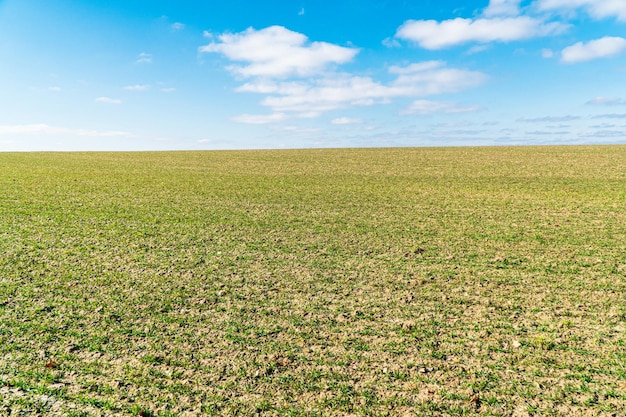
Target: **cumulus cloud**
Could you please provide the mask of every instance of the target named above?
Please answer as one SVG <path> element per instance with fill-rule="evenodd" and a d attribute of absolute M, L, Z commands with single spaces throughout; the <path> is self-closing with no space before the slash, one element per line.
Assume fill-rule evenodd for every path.
<path fill-rule="evenodd" d="M 332 64 L 341 64 L 351 61 L 360 50 L 353 48 L 344 47 L 324 42 L 308 42 L 308 38 L 303 34 L 291 31 L 281 26 L 273 26 L 259 30 L 250 28 L 242 32 L 233 34 L 228 33 L 220 35 L 217 40 L 199 48 L 200 52 L 217 53 L 222 54 L 232 61 L 245 63 L 245 65 L 233 65 L 228 68 L 235 74 L 245 77 L 263 76 L 268 77 L 308 76 L 318 73 Z"/>
<path fill-rule="evenodd" d="M 362 123 L 362 119 L 343 117 L 339 117 L 341 118 L 336 118 L 331 121 L 331 124 L 336 125 L 341 125 L 358 124 Z"/>
<path fill-rule="evenodd" d="M 339 72 L 333 66 L 349 62 L 359 51 L 354 48 L 342 47 L 321 42 L 309 42 L 306 36 L 278 26 L 257 30 L 251 28 L 241 33 L 217 35 L 211 43 L 200 48 L 202 52 L 220 53 L 230 60 L 241 64 L 226 66 L 237 79 L 242 79 L 242 84 L 234 90 L 239 93 L 250 93 L 264 95 L 261 105 L 272 110 L 271 115 L 240 115 L 232 120 L 242 123 L 260 124 L 280 122 L 288 117 L 309 118 L 316 117 L 325 112 L 359 106 L 390 103 L 394 98 L 417 98 L 446 93 L 453 93 L 482 84 L 488 77 L 481 72 L 447 67 L 444 61 L 429 61 L 389 67 L 390 81 L 382 82 L 368 76 Z"/>
<path fill-rule="evenodd" d="M 620 54 L 626 51 L 626 39 L 619 37 L 607 37 L 609 36 L 587 42 L 579 42 L 564 49 L 561 54 L 561 61 L 565 63 L 574 63 L 588 61 L 600 58 L 615 56 Z"/>
<path fill-rule="evenodd" d="M 271 108 L 276 112 L 315 112 L 319 113 L 332 110 L 355 106 L 365 106 L 390 102 L 391 99 L 401 97 L 419 97 L 456 92 L 479 85 L 487 79 L 482 72 L 450 68 L 440 61 L 429 61 L 427 62 L 411 64 L 403 67 L 397 66 L 390 67 L 389 72 L 397 77 L 387 84 L 376 81 L 369 77 L 357 76 L 346 74 L 337 74 L 319 79 L 296 82 L 249 84 L 242 86 L 243 91 L 251 91 L 272 94 L 262 101 L 263 105 Z"/>
<path fill-rule="evenodd" d="M 409 107 L 402 111 L 402 114 L 413 114 L 424 115 L 436 113 L 452 114 L 474 112 L 482 109 L 478 106 L 460 106 L 454 103 L 424 100 L 416 100 Z"/>
<path fill-rule="evenodd" d="M 237 116 L 233 117 L 232 120 L 238 123 L 247 124 L 267 124 L 280 122 L 287 119 L 287 115 L 283 113 L 273 113 L 275 114 L 263 115 L 258 115 L 244 114 Z"/>
<path fill-rule="evenodd" d="M 367 77 L 352 76 L 347 74 L 339 74 L 334 76 L 297 83 L 290 82 L 277 84 L 273 94 L 267 97 L 262 101 L 263 105 L 271 108 L 275 111 L 285 111 L 303 113 L 318 113 L 358 105 L 370 105 L 388 98 L 389 92 L 387 87 Z"/>
<path fill-rule="evenodd" d="M 99 97 L 94 100 L 97 102 L 109 104 L 121 104 L 122 102 L 121 100 L 108 97 Z"/>
<path fill-rule="evenodd" d="M 626 105 L 626 100 L 620 98 L 612 97 L 605 97 L 599 96 L 586 102 L 585 104 L 588 105 L 600 105 L 609 106 L 622 105 Z"/>
<path fill-rule="evenodd" d="M 185 24 L 179 22 L 175 22 L 170 26 L 173 31 L 177 31 L 181 30 L 185 28 Z"/>
<path fill-rule="evenodd" d="M 626 21 L 626 0 L 539 0 L 535 3 L 539 11 L 570 11 L 580 9 L 584 10 L 592 17 L 596 19 L 601 19 L 610 17 L 614 17 L 621 21 Z"/>
<path fill-rule="evenodd" d="M 429 20 L 409 20 L 399 27 L 395 37 L 416 43 L 423 48 L 434 50 L 450 47 L 470 42 L 486 43 L 491 42 L 506 42 L 527 39 L 561 33 L 568 27 L 564 24 L 557 22 L 546 23 L 538 19 L 527 16 L 519 16 L 515 17 L 501 17 L 472 19 L 466 18 L 459 18 L 441 21 Z"/>

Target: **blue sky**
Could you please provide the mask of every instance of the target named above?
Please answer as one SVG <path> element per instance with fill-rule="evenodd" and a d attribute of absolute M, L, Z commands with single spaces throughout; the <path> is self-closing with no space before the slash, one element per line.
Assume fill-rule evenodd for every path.
<path fill-rule="evenodd" d="M 70 0 L 0 0 L 0 150 L 127 150 L 476 145 L 612 143 L 626 143 L 626 0 L 488 0 L 462 1 L 278 0 L 261 2 L 245 0 L 109 0 L 105 2 Z"/>

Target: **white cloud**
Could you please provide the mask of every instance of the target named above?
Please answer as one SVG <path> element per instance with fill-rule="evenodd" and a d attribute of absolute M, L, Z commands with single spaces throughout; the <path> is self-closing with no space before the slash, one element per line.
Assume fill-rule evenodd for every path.
<path fill-rule="evenodd" d="M 122 89 L 129 91 L 146 91 L 151 87 L 148 85 L 129 85 L 127 86 L 126 86 Z"/>
<path fill-rule="evenodd" d="M 451 128 L 455 128 L 468 127 L 475 126 L 475 123 L 474 123 L 467 121 L 460 121 L 456 122 L 453 122 L 439 123 L 434 126 L 436 127 Z"/>
<path fill-rule="evenodd" d="M 590 105 L 604 105 L 609 106 L 620 105 L 624 105 L 626 104 L 626 100 L 620 98 L 612 97 L 601 97 L 601 96 L 590 100 L 585 103 L 585 104 Z"/>
<path fill-rule="evenodd" d="M 185 24 L 179 22 L 175 22 L 170 26 L 172 30 L 177 31 L 181 30 L 185 28 Z"/>
<path fill-rule="evenodd" d="M 393 66 L 389 68 L 390 73 L 398 74 L 398 78 L 391 83 L 392 92 L 396 95 L 401 96 L 425 96 L 456 92 L 482 84 L 487 79 L 486 75 L 480 72 L 446 67 L 444 62 L 440 61 L 427 61 L 421 63 L 413 64 L 403 67 Z"/>
<path fill-rule="evenodd" d="M 561 61 L 567 63 L 574 63 L 587 61 L 605 57 L 617 56 L 626 50 L 626 39 L 619 37 L 604 37 L 602 38 L 586 42 L 579 42 L 564 49 L 561 54 Z"/>
<path fill-rule="evenodd" d="M 121 104 L 122 102 L 122 101 L 118 99 L 114 99 L 109 97 L 99 97 L 94 100 L 97 102 L 111 104 Z"/>
<path fill-rule="evenodd" d="M 572 133 L 568 131 L 543 131 L 537 130 L 539 131 L 529 131 L 525 132 L 526 134 L 533 135 L 547 136 L 562 135 L 567 135 Z"/>
<path fill-rule="evenodd" d="M 305 9 L 303 8 L 302 7 L 298 13 L 299 16 L 303 16 L 305 13 Z"/>
<path fill-rule="evenodd" d="M 69 135 L 87 137 L 136 137 L 136 135 L 122 131 L 101 131 L 81 129 L 76 129 L 61 127 L 50 126 L 46 124 L 29 124 L 25 125 L 0 125 L 0 135 L 34 134 L 55 135 Z"/>
<path fill-rule="evenodd" d="M 434 20 L 409 20 L 399 27 L 396 34 L 397 38 L 414 42 L 426 49 L 436 50 L 470 42 L 479 42 L 483 43 L 494 42 L 506 42 L 526 39 L 560 33 L 567 28 L 564 24 L 556 22 L 546 23 L 540 20 L 527 16 L 506 17 L 470 19 L 458 18 L 439 22 Z"/>
<path fill-rule="evenodd" d="M 479 85 L 486 80 L 486 76 L 480 72 L 450 68 L 446 68 L 442 61 L 429 61 L 401 67 L 395 66 L 389 68 L 389 73 L 397 75 L 396 79 L 387 84 L 380 83 L 368 77 L 339 74 L 319 79 L 296 82 L 289 82 L 273 84 L 245 84 L 245 91 L 273 93 L 262 101 L 263 105 L 271 108 L 276 112 L 322 112 L 349 107 L 388 103 L 394 98 L 403 97 L 419 97 L 456 92 Z"/>
<path fill-rule="evenodd" d="M 319 112 L 313 111 L 310 111 L 306 112 L 301 112 L 297 114 L 296 113 L 296 117 L 303 119 L 307 119 L 316 118 L 320 116 L 322 114 Z"/>
<path fill-rule="evenodd" d="M 579 120 L 581 118 L 578 116 L 567 115 L 565 116 L 550 116 L 534 118 L 520 118 L 516 120 L 520 122 L 537 123 L 548 122 L 552 123 L 557 122 L 566 122 L 575 120 Z"/>
<path fill-rule="evenodd" d="M 370 105 L 387 97 L 389 93 L 387 87 L 374 81 L 368 77 L 361 77 L 345 74 L 297 83 L 290 82 L 277 84 L 274 94 L 265 98 L 262 102 L 263 105 L 271 108 L 275 111 L 285 111 L 303 113 L 318 113 L 358 105 Z"/>
<path fill-rule="evenodd" d="M 542 57 L 547 59 L 552 58 L 554 57 L 554 53 L 551 49 L 547 48 L 543 48 L 541 52 Z"/>
<path fill-rule="evenodd" d="M 400 66 L 391 66 L 388 71 L 393 74 L 408 74 L 425 71 L 438 69 L 445 66 L 445 61 L 436 60 L 438 61 L 432 60 L 434 61 L 425 61 L 417 63 L 413 63 L 404 67 Z"/>
<path fill-rule="evenodd" d="M 163 87 L 165 88 L 161 88 L 160 91 L 163 92 L 168 93 L 177 91 L 176 90 L 176 88 L 170 87 Z"/>
<path fill-rule="evenodd" d="M 232 61 L 248 63 L 244 66 L 234 65 L 229 68 L 233 73 L 245 77 L 263 76 L 268 77 L 307 76 L 315 74 L 323 70 L 329 65 L 349 62 L 358 53 L 359 49 L 343 47 L 324 42 L 313 42 L 309 44 L 308 39 L 305 35 L 291 31 L 281 26 L 273 26 L 259 30 L 251 28 L 239 33 L 219 35 L 219 42 L 213 42 L 199 48 L 200 52 L 221 53 Z"/>
<path fill-rule="evenodd" d="M 271 115 L 241 115 L 231 119 L 237 122 L 252 124 L 277 123 L 289 117 L 306 118 L 317 117 L 324 112 L 358 106 L 367 106 L 390 103 L 395 98 L 415 98 L 447 93 L 453 93 L 482 84 L 488 78 L 481 72 L 462 69 L 448 68 L 444 61 L 430 61 L 415 63 L 404 66 L 390 66 L 388 72 L 393 76 L 390 82 L 380 82 L 371 77 L 338 72 L 328 67 L 332 64 L 339 64 L 350 61 L 359 50 L 318 42 L 309 43 L 306 36 L 277 26 L 261 30 L 250 29 L 237 34 L 224 34 L 218 36 L 219 41 L 199 48 L 204 52 L 219 52 L 233 61 L 247 63 L 241 66 L 227 66 L 234 76 L 248 79 L 234 90 L 240 93 L 252 93 L 264 95 L 261 105 L 272 110 Z"/>
<path fill-rule="evenodd" d="M 617 127 L 621 127 L 619 126 L 614 124 L 608 123 L 602 123 L 598 125 L 591 125 L 590 128 L 599 129 L 608 129 Z"/>
<path fill-rule="evenodd" d="M 481 110 L 481 107 L 477 106 L 464 106 L 466 107 L 459 106 L 455 103 L 444 102 L 424 100 L 416 100 L 407 108 L 400 113 L 405 115 L 412 114 L 424 115 L 436 113 L 452 114 L 461 113 L 473 112 Z"/>
<path fill-rule="evenodd" d="M 475 45 L 468 49 L 469 50 L 465 53 L 468 55 L 470 55 L 480 53 L 486 51 L 490 49 L 490 45 L 482 44 L 480 45 Z"/>
<path fill-rule="evenodd" d="M 396 39 L 389 37 L 387 38 L 385 38 L 382 42 L 383 45 L 388 48 L 394 48 L 401 47 L 401 46 L 400 42 Z"/>
<path fill-rule="evenodd" d="M 592 17 L 596 19 L 601 19 L 611 17 L 615 17 L 620 21 L 626 21 L 626 0 L 538 0 L 536 4 L 539 11 L 569 11 L 579 9 L 583 9 Z"/>
<path fill-rule="evenodd" d="M 249 82 L 244 84 L 236 89 L 235 91 L 240 92 L 258 93 L 265 94 L 276 93 L 281 90 L 284 94 L 290 87 L 294 89 L 301 89 L 305 88 L 305 84 L 302 82 L 298 82 L 286 83 L 288 82 L 277 83 L 273 81 L 263 80 L 257 80 L 259 81 Z"/>
<path fill-rule="evenodd" d="M 61 87 L 56 86 L 55 86 L 48 87 L 48 90 L 54 92 L 60 92 L 62 90 Z"/>
<path fill-rule="evenodd" d="M 611 119 L 626 119 L 626 114 L 619 114 L 614 113 L 610 114 L 603 114 L 592 116 L 592 119 L 600 119 L 604 118 Z"/>
<path fill-rule="evenodd" d="M 588 137 L 605 138 L 626 138 L 626 130 L 597 130 L 599 131 L 590 132 L 581 134 L 580 136 Z"/>
<path fill-rule="evenodd" d="M 286 126 L 276 125 L 274 126 L 270 126 L 270 129 L 275 131 L 282 132 L 287 132 L 297 134 L 306 134 L 317 133 L 321 131 L 321 129 L 317 128 L 302 126 L 294 126 L 290 125 Z"/>
<path fill-rule="evenodd" d="M 139 64 L 145 63 L 148 64 L 152 63 L 152 55 L 148 53 L 143 52 L 139 54 L 135 62 Z"/>
<path fill-rule="evenodd" d="M 358 124 L 362 123 L 362 119 L 343 117 L 339 117 L 341 118 L 336 118 L 331 121 L 331 124 L 336 125 L 341 125 Z"/>
<path fill-rule="evenodd" d="M 520 8 L 519 8 L 521 0 L 491 0 L 488 6 L 483 12 L 484 17 L 508 16 L 518 16 L 520 12 Z"/>
<path fill-rule="evenodd" d="M 283 113 L 273 113 L 275 114 L 263 115 L 258 115 L 244 114 L 237 116 L 233 117 L 232 120 L 238 123 L 249 124 L 267 124 L 280 122 L 287 119 L 287 115 Z"/>

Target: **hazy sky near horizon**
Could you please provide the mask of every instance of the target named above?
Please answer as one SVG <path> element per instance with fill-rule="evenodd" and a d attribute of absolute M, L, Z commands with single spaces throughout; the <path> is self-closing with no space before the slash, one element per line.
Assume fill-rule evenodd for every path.
<path fill-rule="evenodd" d="M 269 1 L 157 0 L 0 0 L 0 150 L 129 150 L 472 145 L 626 143 L 626 0 L 387 0 L 273 0 Z"/>

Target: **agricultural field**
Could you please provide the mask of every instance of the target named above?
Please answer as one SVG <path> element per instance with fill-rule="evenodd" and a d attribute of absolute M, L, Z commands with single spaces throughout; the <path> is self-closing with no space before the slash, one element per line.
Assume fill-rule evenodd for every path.
<path fill-rule="evenodd" d="M 626 146 L 431 148 L 131 153 L 0 153 L 0 416 L 237 416 L 624 416 L 626 408 Z"/>

